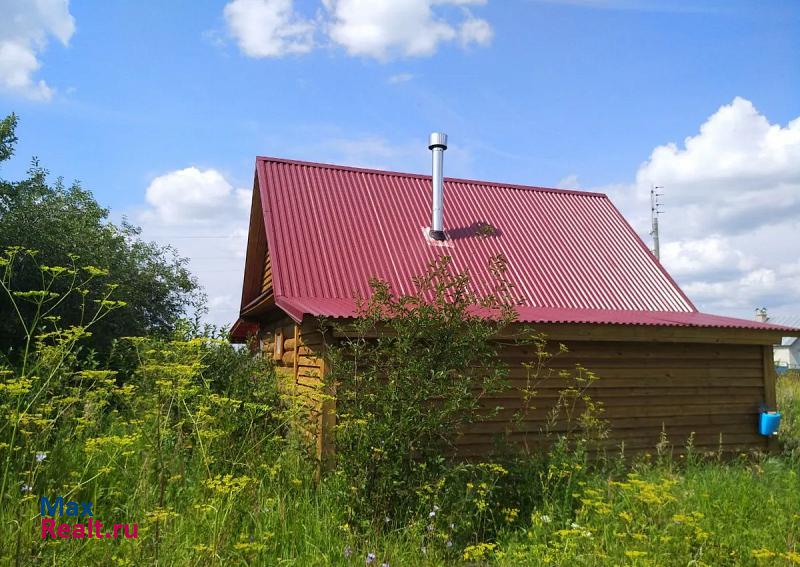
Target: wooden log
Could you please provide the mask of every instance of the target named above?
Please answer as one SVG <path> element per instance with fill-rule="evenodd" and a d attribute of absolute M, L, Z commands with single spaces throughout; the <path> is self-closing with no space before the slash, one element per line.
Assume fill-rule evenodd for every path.
<path fill-rule="evenodd" d="M 297 377 L 313 377 L 318 379 L 322 376 L 322 372 L 320 367 L 302 366 L 298 366 L 297 373 Z"/>
<path fill-rule="evenodd" d="M 686 386 L 664 387 L 654 387 L 648 384 L 641 384 L 640 386 L 622 387 L 607 387 L 603 388 L 592 386 L 586 389 L 586 393 L 594 399 L 602 401 L 607 398 L 645 397 L 650 401 L 657 396 L 693 396 L 698 399 L 711 398 L 725 398 L 729 396 L 745 396 L 751 399 L 756 399 L 760 397 L 763 391 L 763 387 L 759 385 L 744 386 L 704 387 Z M 532 385 L 531 389 L 536 393 L 533 399 L 547 399 L 560 397 L 563 388 L 549 385 Z M 482 399 L 507 398 L 521 398 L 521 392 L 515 387 L 495 394 L 484 394 Z M 472 388 L 475 393 L 479 392 L 481 388 Z"/>
<path fill-rule="evenodd" d="M 320 357 L 306 356 L 302 354 L 302 351 L 300 351 L 300 355 L 298 357 L 298 364 L 302 366 L 306 366 L 318 368 L 322 367 L 323 359 Z"/>
<path fill-rule="evenodd" d="M 742 414 L 724 414 L 716 416 L 701 415 L 631 418 L 616 418 L 610 421 L 611 435 L 615 432 L 628 429 L 642 431 L 659 431 L 663 428 L 670 430 L 681 428 L 691 431 L 708 430 L 739 430 L 743 432 L 753 431 L 755 420 L 743 419 Z M 548 429 L 555 431 L 575 430 L 575 424 L 570 424 L 562 420 L 551 424 L 543 420 L 534 421 L 524 420 L 520 421 L 505 420 L 501 421 L 483 421 L 465 425 L 463 431 L 467 433 L 501 433 L 507 431 L 520 431 L 536 432 Z"/>
<path fill-rule="evenodd" d="M 643 386 L 650 388 L 669 389 L 676 387 L 699 387 L 704 388 L 727 387 L 750 387 L 763 388 L 764 382 L 762 376 L 754 377 L 733 378 L 717 377 L 662 377 L 658 380 L 644 376 L 637 378 L 601 377 L 590 386 L 599 390 L 609 388 L 621 388 Z M 535 388 L 555 388 L 560 389 L 575 383 L 570 380 L 565 380 L 555 377 L 551 377 L 538 381 L 534 380 L 530 381 L 530 385 Z M 509 382 L 512 386 L 521 387 L 528 383 L 525 378 L 510 377 Z"/>
<path fill-rule="evenodd" d="M 273 350 L 273 359 L 276 361 L 281 361 L 283 354 L 283 332 L 282 328 L 278 328 L 275 333 L 275 340 L 274 342 L 275 346 Z"/>
<path fill-rule="evenodd" d="M 680 378 L 698 379 L 703 378 L 763 378 L 763 372 L 762 368 L 719 368 L 711 366 L 707 367 L 682 368 L 678 367 L 623 368 L 615 367 L 606 368 L 596 374 L 601 378 L 622 378 L 645 379 Z M 523 368 L 510 368 L 509 375 L 514 378 L 524 378 L 530 374 Z"/>
<path fill-rule="evenodd" d="M 735 369 L 761 369 L 761 358 L 737 358 L 713 360 L 656 358 L 649 359 L 643 358 L 626 357 L 621 359 L 603 358 L 576 357 L 572 359 L 562 358 L 553 359 L 541 368 L 545 369 L 572 370 L 578 365 L 599 373 L 606 369 L 642 369 L 661 368 L 684 369 L 724 368 Z M 503 361 L 511 367 L 526 370 L 523 365 L 525 359 L 516 360 L 509 357 L 502 357 Z"/>
<path fill-rule="evenodd" d="M 298 375 L 297 379 L 297 383 L 309 387 L 320 388 L 323 383 L 320 377 L 318 376 Z"/>
<path fill-rule="evenodd" d="M 762 438 L 755 432 L 739 432 L 731 433 L 715 431 L 696 433 L 692 434 L 692 430 L 684 433 L 666 434 L 666 443 L 677 446 L 688 446 L 690 439 L 693 444 L 712 446 L 721 442 L 731 444 L 745 443 L 750 444 L 754 443 L 758 444 Z M 467 434 L 457 437 L 454 442 L 456 446 L 492 444 L 495 440 L 501 440 L 508 443 L 516 443 L 525 442 L 530 445 L 541 446 L 547 446 L 551 441 L 537 433 L 510 433 L 491 436 L 480 434 Z M 614 447 L 624 442 L 626 446 L 643 448 L 648 447 L 655 448 L 662 439 L 662 434 L 658 431 L 647 433 L 628 431 L 623 434 L 615 435 L 597 442 L 599 446 Z"/>
<path fill-rule="evenodd" d="M 559 360 L 578 361 L 590 359 L 598 359 L 623 360 L 631 358 L 648 360 L 653 359 L 683 360 L 690 359 L 703 361 L 712 360 L 749 359 L 753 360 L 760 359 L 760 345 L 709 345 L 687 344 L 629 343 L 575 342 L 565 344 L 569 351 L 560 354 L 556 346 L 548 346 L 546 350 L 555 356 L 550 360 Z M 508 345 L 502 347 L 499 353 L 500 357 L 519 362 L 537 360 L 538 351 L 532 347 Z"/>
<path fill-rule="evenodd" d="M 593 402 L 602 404 L 604 408 L 624 406 L 649 407 L 658 405 L 678 407 L 695 406 L 703 406 L 728 403 L 737 404 L 749 404 L 754 408 L 759 408 L 760 400 L 750 395 L 723 395 L 715 397 L 679 396 L 670 394 L 657 397 L 649 396 L 633 396 L 629 395 L 616 397 L 605 396 L 592 398 Z M 500 405 L 506 407 L 517 407 L 522 400 L 519 396 L 508 397 L 488 396 L 481 399 L 481 405 Z M 554 405 L 559 398 L 558 393 L 546 397 L 541 395 L 528 400 L 533 406 L 545 407 Z M 578 400 L 581 407 L 585 405 L 582 401 Z M 573 400 L 569 399 L 569 404 Z"/>
<path fill-rule="evenodd" d="M 719 403 L 715 404 L 678 406 L 672 405 L 628 406 L 609 406 L 603 408 L 602 417 L 608 419 L 620 417 L 645 417 L 652 416 L 663 417 L 674 416 L 736 414 L 755 417 L 758 411 L 758 403 L 754 401 L 744 403 Z M 504 404 L 489 403 L 479 410 L 480 414 L 490 415 L 495 413 L 494 409 L 497 405 L 501 407 L 496 416 L 488 417 L 488 420 L 497 421 L 511 419 L 521 410 L 525 410 L 525 419 L 545 419 L 549 417 L 552 409 L 540 405 L 531 409 L 527 409 L 518 401 L 510 400 Z M 576 414 L 583 410 L 579 403 L 575 410 Z"/>

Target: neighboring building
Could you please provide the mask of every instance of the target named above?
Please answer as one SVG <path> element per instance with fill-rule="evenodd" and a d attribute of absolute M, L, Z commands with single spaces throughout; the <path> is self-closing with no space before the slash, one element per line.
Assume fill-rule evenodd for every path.
<path fill-rule="evenodd" d="M 784 373 L 789 370 L 800 370 L 800 339 L 795 336 L 785 336 L 773 346 L 775 367 L 779 374 Z M 775 317 L 768 315 L 766 308 L 756 309 L 756 320 L 791 327 L 800 327 L 800 316 L 791 317 L 789 316 L 779 316 Z"/>
<path fill-rule="evenodd" d="M 774 358 L 776 366 L 782 370 L 796 369 L 800 370 L 800 339 L 797 337 L 783 337 L 780 344 L 774 346 Z"/>
<path fill-rule="evenodd" d="M 257 348 L 272 355 L 289 384 L 307 400 L 320 460 L 332 456 L 336 385 L 326 383 L 325 345 L 317 324 L 317 316 L 345 319 L 356 316 L 355 293 L 368 294 L 370 277 L 385 279 L 397 293 L 412 291 L 411 277 L 423 273 L 431 260 L 448 254 L 456 271 L 468 269 L 478 292 L 491 290 L 493 281 L 487 266 L 490 257 L 501 253 L 508 259 L 509 273 L 520 299 L 519 319 L 569 347 L 566 363 L 580 362 L 601 377 L 591 395 L 603 403 L 611 429 L 610 445 L 625 443 L 626 451 L 652 450 L 664 429 L 670 441 L 681 447 L 692 433 L 697 449 L 735 451 L 767 448 L 767 440 L 757 434 L 758 412 L 776 405 L 772 344 L 799 331 L 759 322 L 700 313 L 604 194 L 455 179 L 444 179 L 444 224 L 441 233 L 431 232 L 432 185 L 435 203 L 441 203 L 436 177 L 259 157 L 256 166 L 240 318 L 231 330 L 232 339 L 243 342 L 251 335 Z M 559 384 L 542 383 L 540 403 L 513 426 L 501 417 L 464 431 L 458 442 L 458 454 L 466 456 L 488 452 L 499 434 L 521 447 L 535 444 Z M 522 374 L 523 347 L 505 346 L 502 352 L 514 376 Z M 518 390 L 488 404 L 515 403 Z M 483 229 L 487 224 L 494 228 L 489 236 Z"/>

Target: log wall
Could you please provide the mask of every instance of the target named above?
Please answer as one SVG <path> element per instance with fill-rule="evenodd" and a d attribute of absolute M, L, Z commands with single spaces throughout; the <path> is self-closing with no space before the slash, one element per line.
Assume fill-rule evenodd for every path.
<path fill-rule="evenodd" d="M 502 357 L 509 365 L 512 390 L 483 401 L 485 408 L 503 407 L 501 411 L 487 421 L 470 426 L 458 440 L 458 452 L 466 457 L 484 454 L 492 449 L 499 438 L 529 450 L 539 447 L 551 412 L 567 382 L 557 376 L 559 371 L 575 369 L 576 363 L 592 371 L 598 378 L 586 391 L 594 401 L 602 403 L 604 416 L 611 428 L 605 446 L 617 450 L 624 443 L 626 452 L 653 451 L 664 432 L 669 443 L 677 450 L 682 450 L 691 435 L 696 450 L 735 452 L 768 448 L 767 439 L 757 434 L 758 414 L 764 405 L 774 406 L 774 378 L 770 373 L 772 362 L 771 346 L 754 345 L 687 343 L 570 341 L 564 343 L 569 351 L 553 358 L 548 365 L 552 372 L 532 381 L 523 363 L 535 360 L 534 350 L 508 344 L 501 349 Z M 519 388 L 536 390 L 536 397 L 528 404 L 523 402 Z M 560 418 L 552 431 L 563 431 L 569 426 Z M 551 345 L 550 350 L 557 351 L 556 345 Z"/>
<path fill-rule="evenodd" d="M 324 380 L 326 370 L 323 355 L 323 337 L 316 324 L 311 321 L 299 326 L 287 317 L 269 324 L 262 324 L 260 339 L 262 353 L 274 360 L 284 402 L 295 410 L 293 428 L 295 432 L 308 442 L 309 448 L 325 469 L 333 455 L 333 434 L 335 423 L 335 388 L 333 384 L 327 384 Z"/>

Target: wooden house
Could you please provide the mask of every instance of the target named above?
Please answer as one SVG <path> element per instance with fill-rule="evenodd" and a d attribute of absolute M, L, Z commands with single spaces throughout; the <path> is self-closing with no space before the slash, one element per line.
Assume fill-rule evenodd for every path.
<path fill-rule="evenodd" d="M 317 317 L 346 319 L 355 316 L 355 293 L 368 294 L 370 277 L 382 278 L 398 293 L 412 292 L 411 277 L 423 273 L 428 263 L 439 255 L 450 255 L 455 270 L 469 269 L 476 291 L 490 291 L 492 280 L 486 265 L 488 258 L 501 252 L 507 259 L 510 277 L 520 298 L 519 318 L 570 349 L 558 364 L 580 363 L 601 377 L 591 391 L 594 398 L 602 402 L 611 428 L 609 444 L 625 443 L 627 450 L 653 449 L 663 431 L 676 446 L 683 446 L 692 433 L 697 449 L 734 451 L 769 448 L 769 440 L 757 434 L 758 413 L 776 406 L 772 344 L 799 330 L 759 322 L 700 313 L 604 194 L 448 178 L 444 179 L 444 241 L 431 232 L 431 192 L 436 209 L 436 169 L 431 176 L 257 157 L 240 317 L 230 333 L 234 341 L 254 338 L 258 349 L 273 357 L 287 381 L 308 403 L 319 458 L 326 459 L 336 450 L 331 439 L 336 418 L 335 385 L 326 383 L 325 349 Z M 509 435 L 511 442 L 540 430 L 552 394 L 545 383 L 540 389 L 542 400 L 514 433 L 508 433 L 503 415 L 463 433 L 458 442 L 461 454 L 474 455 L 489 451 L 498 435 Z M 501 352 L 513 377 L 530 353 L 510 345 Z M 481 230 L 486 224 L 494 228 L 490 236 Z"/>

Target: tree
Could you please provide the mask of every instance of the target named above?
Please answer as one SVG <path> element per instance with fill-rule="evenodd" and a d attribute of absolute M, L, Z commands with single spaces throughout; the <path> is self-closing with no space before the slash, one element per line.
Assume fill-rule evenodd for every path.
<path fill-rule="evenodd" d="M 1 163 L 9 159 L 13 155 L 14 145 L 17 141 L 15 134 L 17 119 L 16 115 L 13 113 L 0 122 L 0 163 Z"/>
<path fill-rule="evenodd" d="M 89 191 L 76 182 L 67 187 L 60 177 L 53 183 L 48 182 L 48 173 L 34 157 L 26 179 L 16 182 L 0 180 L 0 247 L 19 246 L 37 251 L 36 263 L 54 266 L 69 266 L 74 261 L 80 266 L 92 265 L 109 271 L 105 282 L 98 280 L 95 285 L 119 284 L 114 296 L 126 302 L 128 307 L 116 311 L 95 327 L 88 345 L 101 352 L 106 351 L 114 338 L 152 333 L 161 334 L 171 331 L 180 318 L 203 309 L 204 299 L 197 282 L 187 268 L 187 261 L 172 248 L 141 240 L 140 229 L 124 221 L 118 226 L 109 221 L 109 210 L 100 206 Z M 7 297 L 0 297 L 0 352 L 13 355 L 22 334 L 11 303 Z M 17 117 L 13 114 L 0 122 L 0 164 L 13 155 Z M 39 271 L 32 266 L 23 266 L 16 272 L 15 289 L 40 289 Z M 80 324 L 80 304 L 75 300 L 63 302 L 57 314 L 65 325 Z"/>

